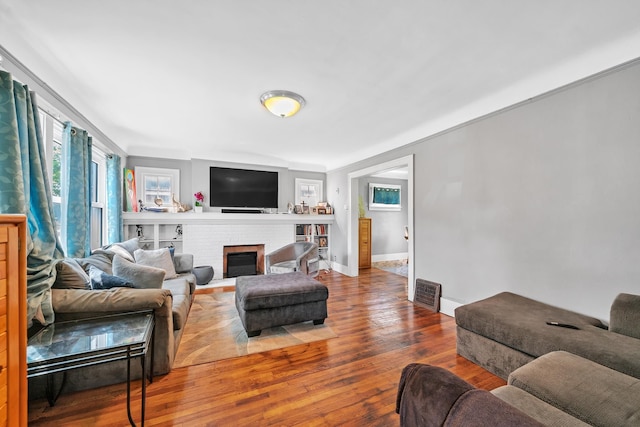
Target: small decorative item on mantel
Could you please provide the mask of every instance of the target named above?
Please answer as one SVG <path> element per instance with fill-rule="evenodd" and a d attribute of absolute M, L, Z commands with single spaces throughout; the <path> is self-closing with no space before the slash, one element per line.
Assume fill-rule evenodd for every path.
<path fill-rule="evenodd" d="M 200 191 L 196 193 L 195 192 L 194 196 L 196 199 L 194 210 L 197 213 L 201 213 L 203 210 L 204 195 Z"/>

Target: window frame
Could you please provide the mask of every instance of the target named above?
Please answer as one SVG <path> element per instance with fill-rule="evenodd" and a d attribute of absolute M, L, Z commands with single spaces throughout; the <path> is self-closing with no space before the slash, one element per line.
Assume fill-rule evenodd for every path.
<path fill-rule="evenodd" d="M 305 206 L 317 206 L 319 203 L 324 201 L 323 198 L 323 180 L 319 180 L 302 178 L 295 178 L 295 201 L 294 205 L 301 205 L 301 201 L 305 201 Z M 317 193 L 317 199 L 313 205 L 306 203 L 305 199 L 309 200 L 313 200 L 312 198 L 303 196 L 303 191 L 302 190 L 303 186 L 315 186 Z"/>
<path fill-rule="evenodd" d="M 136 166 L 134 170 L 134 176 L 136 188 L 136 201 L 141 200 L 146 204 L 146 192 L 144 186 L 144 180 L 146 176 L 169 176 L 171 181 L 171 186 L 170 193 L 174 196 L 176 200 L 180 201 L 180 169 L 176 169 L 152 167 Z M 163 205 L 163 207 L 171 207 L 171 204 L 167 205 Z"/>

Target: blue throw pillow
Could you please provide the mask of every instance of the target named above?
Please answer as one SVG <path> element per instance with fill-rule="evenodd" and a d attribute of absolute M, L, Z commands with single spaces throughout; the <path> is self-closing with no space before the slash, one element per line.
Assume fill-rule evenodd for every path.
<path fill-rule="evenodd" d="M 91 288 L 95 290 L 109 289 L 115 287 L 126 287 L 133 288 L 132 284 L 126 280 L 116 276 L 110 275 L 92 265 L 91 264 L 89 271 L 89 275 L 91 283 Z"/>

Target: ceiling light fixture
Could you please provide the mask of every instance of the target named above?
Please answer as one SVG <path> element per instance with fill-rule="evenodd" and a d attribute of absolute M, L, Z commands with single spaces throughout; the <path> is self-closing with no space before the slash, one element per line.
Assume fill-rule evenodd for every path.
<path fill-rule="evenodd" d="M 305 104 L 305 101 L 303 97 L 293 92 L 282 90 L 272 90 L 261 95 L 260 100 L 264 107 L 273 114 L 282 118 L 294 116 Z"/>

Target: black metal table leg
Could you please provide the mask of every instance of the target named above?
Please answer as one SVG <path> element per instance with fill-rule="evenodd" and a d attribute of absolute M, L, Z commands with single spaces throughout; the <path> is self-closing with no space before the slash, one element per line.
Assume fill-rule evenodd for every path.
<path fill-rule="evenodd" d="M 45 389 L 48 402 L 51 408 L 55 405 L 58 398 L 59 397 L 66 382 L 66 371 L 62 371 L 62 381 L 60 387 L 56 393 L 55 391 L 54 374 L 47 375 L 46 382 L 46 387 Z"/>

